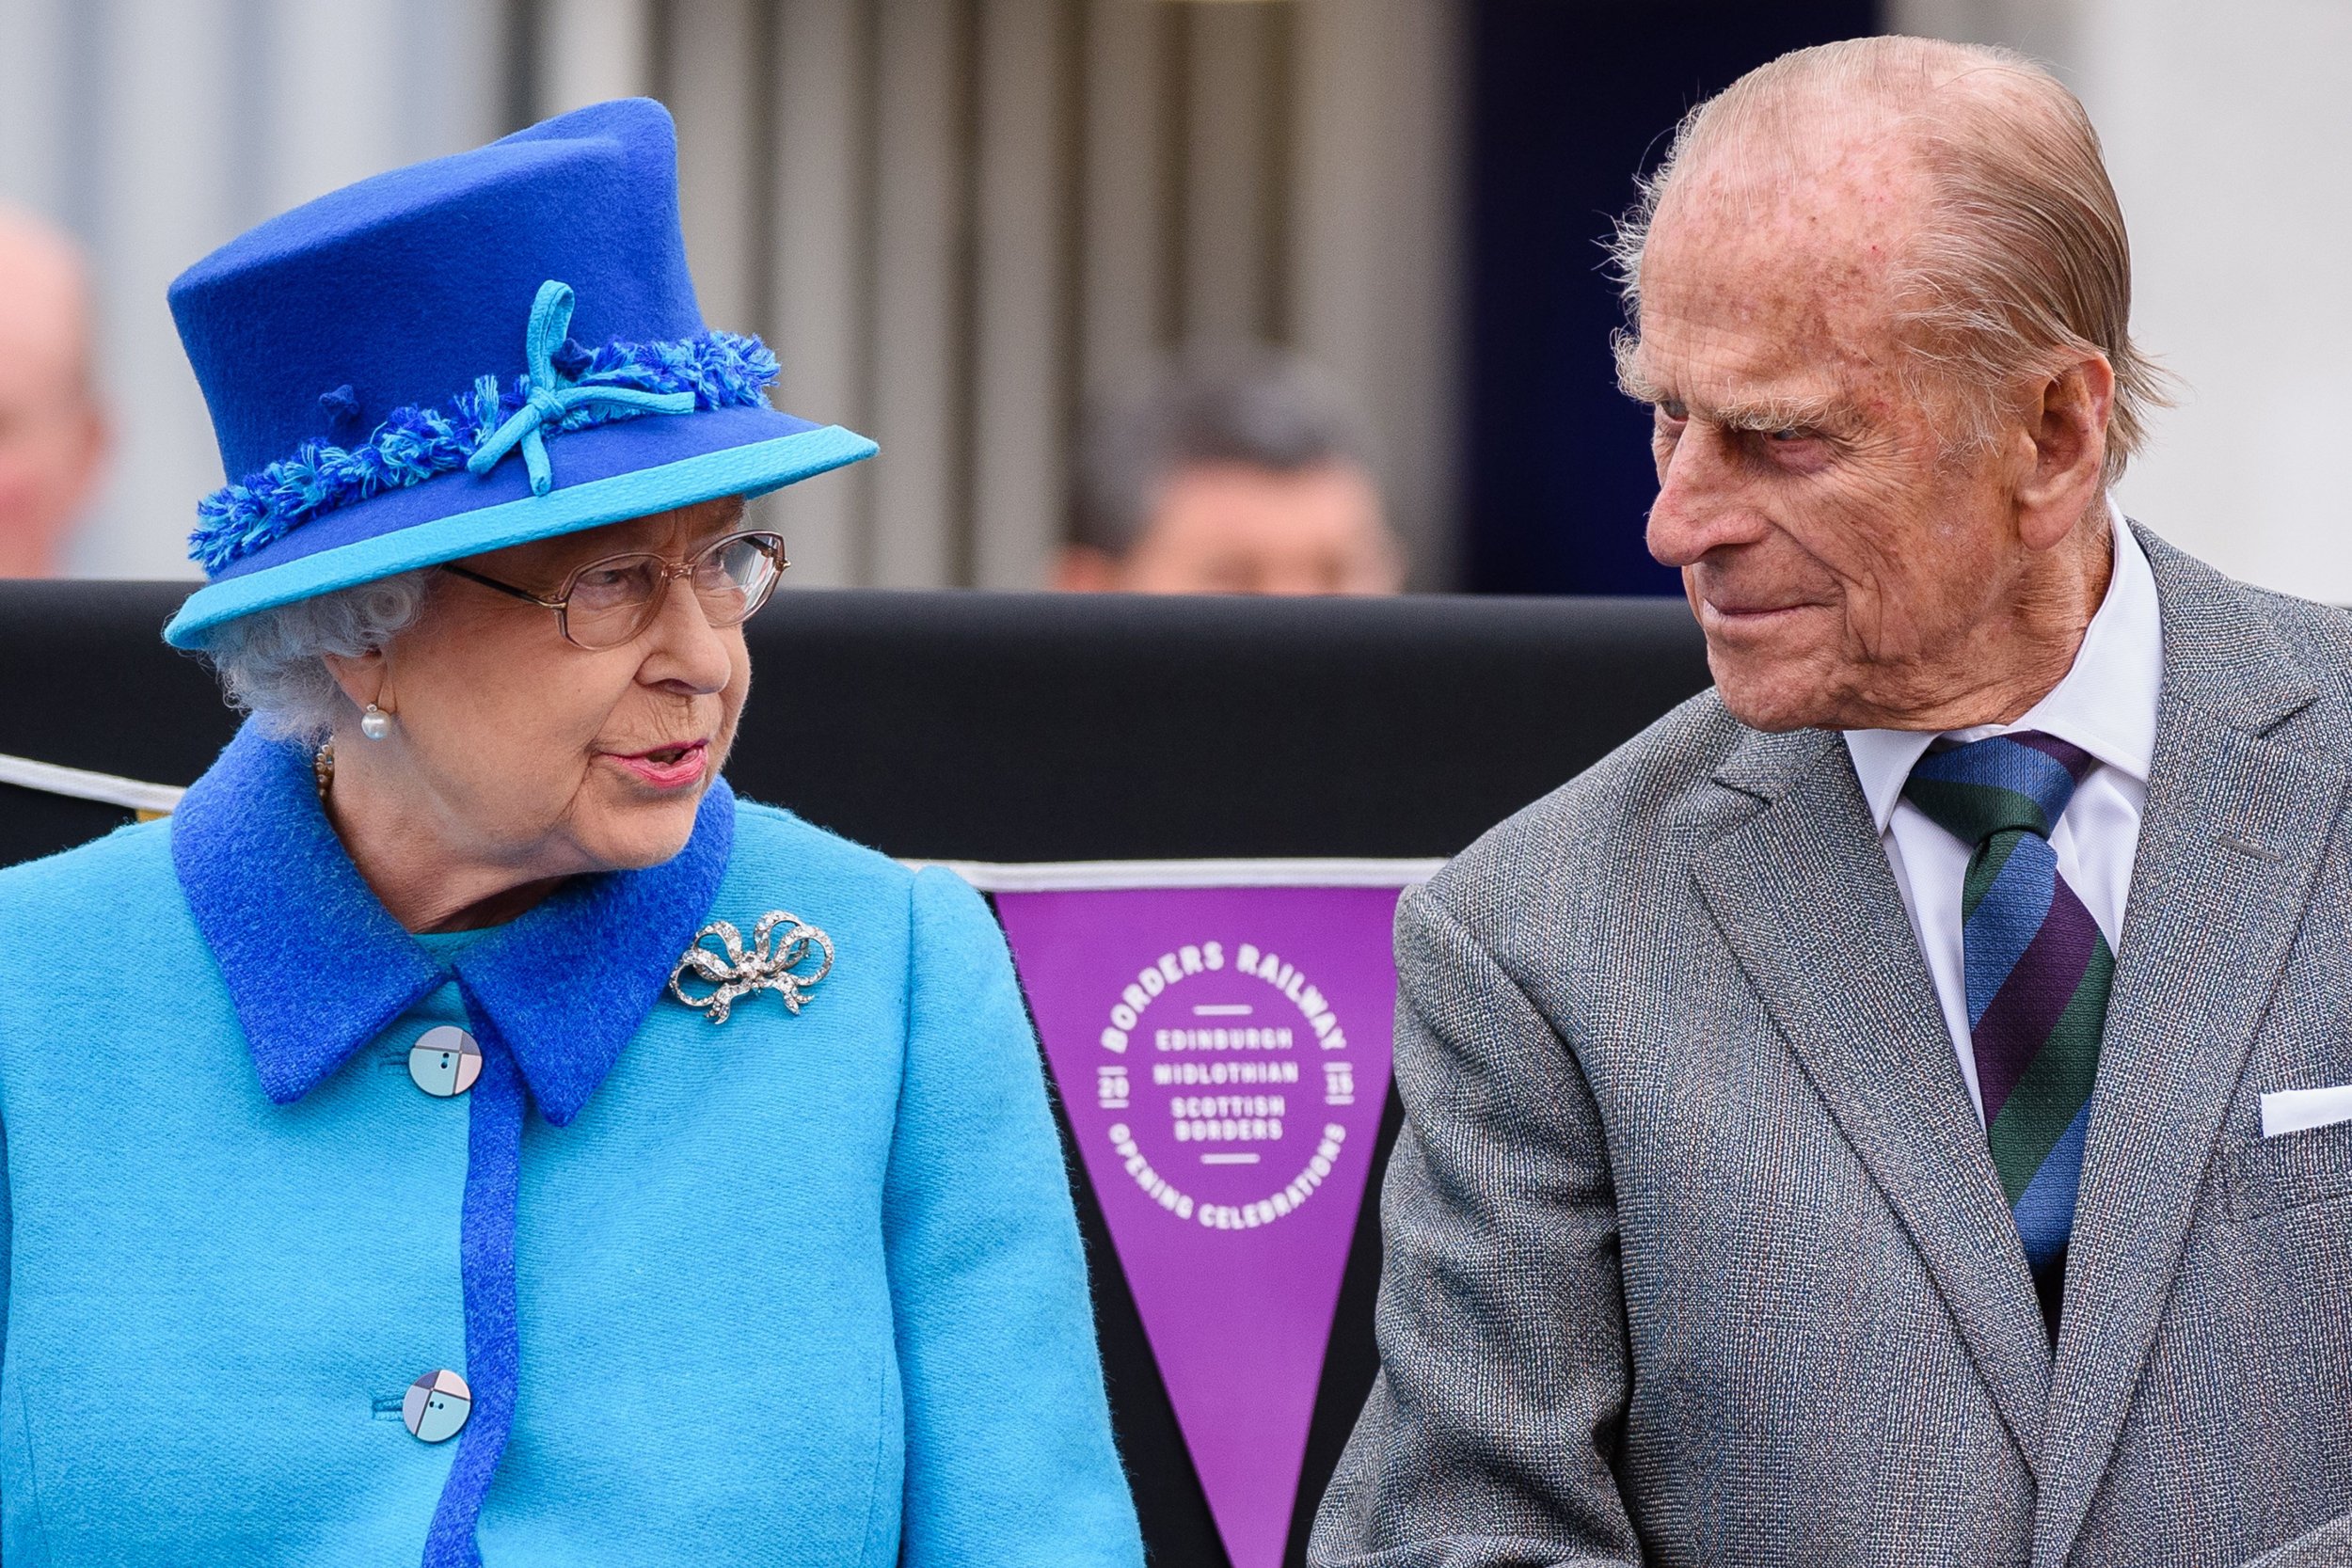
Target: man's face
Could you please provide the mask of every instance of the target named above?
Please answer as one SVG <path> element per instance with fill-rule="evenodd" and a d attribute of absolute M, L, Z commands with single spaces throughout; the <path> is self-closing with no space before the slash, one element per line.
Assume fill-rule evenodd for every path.
<path fill-rule="evenodd" d="M 79 279 L 51 243 L 16 234 L 0 219 L 0 577 L 42 576 L 56 570 L 58 546 L 92 486 L 103 446 L 103 422 L 86 384 L 86 307 Z"/>
<path fill-rule="evenodd" d="M 1627 367 L 1628 389 L 1654 404 L 1653 449 L 1661 487 L 1646 528 L 1650 553 L 1681 572 L 1722 697 L 1733 715 L 1759 729 L 1899 726 L 1945 709 L 1984 676 L 1971 666 L 1978 641 L 2015 587 L 2025 562 L 1997 456 L 1955 453 L 1938 433 L 1956 429 L 1960 405 L 1907 382 L 1889 272 L 1921 217 L 1922 181 L 1901 152 L 1858 145 L 1814 164 L 1735 171 L 1704 162 L 1678 180 L 1654 223 L 1641 277 L 1640 341 Z"/>
<path fill-rule="evenodd" d="M 1402 561 L 1383 519 L 1379 498 L 1368 476 L 1352 465 L 1330 464 L 1282 473 L 1242 464 L 1196 464 L 1174 472 L 1159 488 L 1151 520 L 1135 546 L 1117 566 L 1117 586 L 1134 592 L 1272 594 L 1388 594 L 1401 588 Z"/>

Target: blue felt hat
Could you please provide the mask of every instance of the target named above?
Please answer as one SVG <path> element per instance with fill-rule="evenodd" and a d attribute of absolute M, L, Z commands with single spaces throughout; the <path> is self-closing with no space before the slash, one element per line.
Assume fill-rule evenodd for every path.
<path fill-rule="evenodd" d="M 759 340 L 707 329 L 696 303 L 678 223 L 674 124 L 660 103 L 630 99 L 580 109 L 475 150 L 373 177 L 271 219 L 197 263 L 171 285 L 170 307 L 211 412 L 230 484 L 201 501 L 190 552 L 209 575 L 165 632 L 175 646 L 202 647 L 211 629 L 244 615 L 418 567 L 730 495 L 758 494 L 872 454 L 873 442 L 837 426 L 818 426 L 768 406 L 776 361 Z"/>

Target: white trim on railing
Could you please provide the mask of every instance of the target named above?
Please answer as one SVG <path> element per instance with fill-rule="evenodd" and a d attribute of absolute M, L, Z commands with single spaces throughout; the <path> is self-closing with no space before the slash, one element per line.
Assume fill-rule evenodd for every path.
<path fill-rule="evenodd" d="M 1252 887 L 1408 887 L 1429 879 L 1446 862 L 1434 858 L 1232 858 L 1225 859 L 1115 860 L 1043 863 L 907 860 L 910 869 L 937 864 L 952 871 L 985 892 L 1094 891 L 1138 889 Z M 172 813 L 185 794 L 185 789 L 0 753 L 0 783 L 161 816 Z"/>
<path fill-rule="evenodd" d="M 142 782 L 102 772 L 71 768 L 8 754 L 0 754 L 0 783 L 69 798 L 91 800 L 135 811 L 161 814 L 172 813 L 184 794 L 184 788 Z"/>
<path fill-rule="evenodd" d="M 1445 863 L 1442 859 L 1272 858 L 1263 859 L 1139 860 L 1009 863 L 957 861 L 908 861 L 911 867 L 936 864 L 954 871 L 974 886 L 985 892 L 1025 892 L 1231 887 L 1407 887 L 1429 879 Z"/>

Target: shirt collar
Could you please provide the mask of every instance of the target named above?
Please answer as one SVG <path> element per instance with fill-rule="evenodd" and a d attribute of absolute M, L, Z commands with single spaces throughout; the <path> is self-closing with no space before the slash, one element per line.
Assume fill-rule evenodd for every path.
<path fill-rule="evenodd" d="M 1944 733 L 1963 742 L 2014 731 L 2039 731 L 2067 740 L 2144 784 L 2152 764 L 2163 659 L 2159 604 L 2152 568 L 2128 521 L 2109 500 L 2113 562 L 2107 592 L 2085 634 L 2073 664 L 2058 685 L 2013 723 L 1978 726 Z M 1878 830 L 1885 833 L 1912 768 L 1939 735 L 1928 731 L 1847 730 L 1843 736 Z"/>
<path fill-rule="evenodd" d="M 173 863 L 199 929 L 215 956 L 268 1097 L 280 1105 L 297 1101 L 410 1007 L 455 977 L 476 1026 L 508 1045 L 546 1117 L 559 1127 L 577 1116 L 659 1000 L 672 969 L 711 908 L 733 845 L 733 797 L 723 779 L 712 782 L 682 853 L 656 868 L 582 877 L 443 965 L 398 924 L 367 886 L 324 815 L 307 752 L 247 724 L 187 794 L 171 820 Z"/>

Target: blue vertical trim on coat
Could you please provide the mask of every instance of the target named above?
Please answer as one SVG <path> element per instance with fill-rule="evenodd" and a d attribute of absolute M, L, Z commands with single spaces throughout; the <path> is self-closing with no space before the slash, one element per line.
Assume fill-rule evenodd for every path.
<path fill-rule="evenodd" d="M 468 1166 L 461 1221 L 461 1277 L 466 1318 L 467 1371 L 474 1402 L 430 1528 L 422 1560 L 424 1568 L 480 1568 L 475 1527 L 512 1427 L 518 1392 L 519 1366 L 515 1248 L 521 1125 L 525 1107 L 522 1080 L 513 1052 L 463 980 L 459 990 L 484 1054 L 482 1074 L 470 1092 Z"/>

